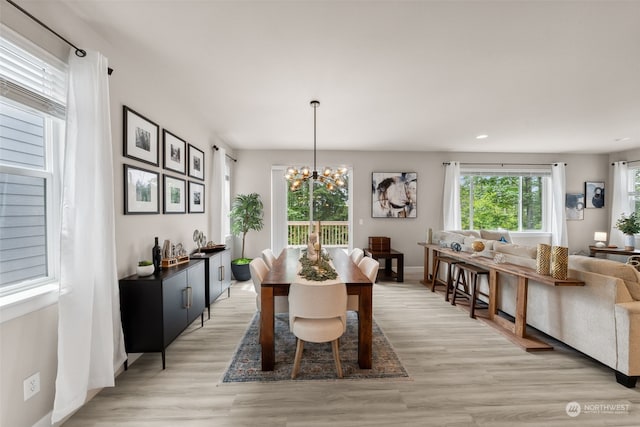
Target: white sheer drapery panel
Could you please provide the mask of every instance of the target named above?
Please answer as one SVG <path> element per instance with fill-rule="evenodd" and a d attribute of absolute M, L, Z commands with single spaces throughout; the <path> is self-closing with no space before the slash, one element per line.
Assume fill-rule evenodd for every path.
<path fill-rule="evenodd" d="M 86 57 L 79 59 L 72 50 L 69 56 L 70 75 L 67 114 L 66 144 L 64 158 L 61 219 L 61 267 L 58 332 L 58 365 L 52 422 L 58 422 L 85 403 L 88 390 L 114 385 L 115 371 L 126 359 L 120 316 L 119 295 L 116 261 L 112 147 L 107 59 L 99 53 L 88 51 Z"/>
<path fill-rule="evenodd" d="M 210 231 L 211 239 L 216 243 L 225 243 L 226 231 L 224 225 L 224 207 L 229 204 L 225 200 L 225 193 L 226 183 L 225 179 L 226 165 L 225 161 L 226 155 L 226 150 L 220 146 L 218 150 L 214 150 L 213 154 L 212 171 L 212 183 L 210 193 L 210 198 L 212 205 L 210 211 Z"/>
<path fill-rule="evenodd" d="M 445 165 L 445 174 L 443 194 L 443 230 L 458 230 L 462 228 L 461 221 L 460 194 L 460 163 L 452 161 Z"/>
<path fill-rule="evenodd" d="M 557 246 L 568 247 L 568 239 L 566 223 L 566 213 L 565 209 L 566 201 L 566 182 L 565 163 L 559 162 L 553 164 L 551 170 L 551 191 L 552 189 L 550 228 L 552 235 L 551 244 Z"/>
<path fill-rule="evenodd" d="M 624 234 L 616 228 L 616 223 L 623 213 L 629 215 L 633 210 L 629 196 L 628 181 L 628 165 L 626 161 L 621 161 L 612 163 L 612 191 L 611 214 L 611 222 L 609 244 L 624 247 Z"/>

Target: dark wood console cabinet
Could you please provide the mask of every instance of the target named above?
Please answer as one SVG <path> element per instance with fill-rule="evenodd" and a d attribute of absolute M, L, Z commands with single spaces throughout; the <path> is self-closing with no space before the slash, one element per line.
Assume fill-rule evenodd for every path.
<path fill-rule="evenodd" d="M 205 295 L 206 305 L 208 312 L 208 317 L 211 318 L 211 306 L 218 297 L 226 290 L 228 296 L 230 296 L 231 274 L 230 261 L 231 263 L 231 253 L 230 249 L 225 249 L 220 251 L 209 253 L 203 253 L 200 255 L 192 254 L 193 258 L 203 259 L 205 266 Z"/>
<path fill-rule="evenodd" d="M 206 304 L 205 293 L 205 263 L 198 259 L 176 267 L 164 268 L 160 273 L 145 277 L 129 276 L 119 281 L 121 314 L 125 345 L 127 353 L 162 352 L 162 366 L 165 370 L 165 348 L 200 315 L 202 326 Z"/>

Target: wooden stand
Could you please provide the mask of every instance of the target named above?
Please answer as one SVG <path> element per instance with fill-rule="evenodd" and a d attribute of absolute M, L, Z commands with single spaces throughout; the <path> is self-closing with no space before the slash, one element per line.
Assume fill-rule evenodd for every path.
<path fill-rule="evenodd" d="M 184 256 L 180 256 L 172 258 L 163 258 L 162 261 L 162 266 L 163 268 L 174 267 L 178 265 L 184 264 L 189 262 L 189 256 L 185 255 Z"/>

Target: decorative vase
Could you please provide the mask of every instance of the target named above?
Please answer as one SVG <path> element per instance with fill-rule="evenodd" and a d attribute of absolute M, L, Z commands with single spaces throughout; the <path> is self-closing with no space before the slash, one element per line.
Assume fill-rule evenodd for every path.
<path fill-rule="evenodd" d="M 568 265 L 568 247 L 554 246 L 551 249 L 551 274 L 553 278 L 563 280 L 567 279 Z"/>
<path fill-rule="evenodd" d="M 536 270 L 537 273 L 543 275 L 550 275 L 551 261 L 551 246 L 549 245 L 541 243 L 537 245 Z"/>
<path fill-rule="evenodd" d="M 624 250 L 629 251 L 630 251 L 634 250 L 635 246 L 635 235 L 625 234 L 624 237 Z"/>

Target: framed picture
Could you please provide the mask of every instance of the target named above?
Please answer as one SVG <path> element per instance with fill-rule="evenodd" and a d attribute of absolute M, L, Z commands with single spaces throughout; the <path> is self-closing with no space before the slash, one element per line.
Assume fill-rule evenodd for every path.
<path fill-rule="evenodd" d="M 186 160 L 187 156 L 186 149 L 186 142 L 180 138 L 163 128 L 164 161 L 164 168 L 170 170 L 183 174 L 186 174 Z"/>
<path fill-rule="evenodd" d="M 124 214 L 155 214 L 159 213 L 159 188 L 158 184 L 159 176 L 157 172 L 150 171 L 125 164 L 124 167 Z"/>
<path fill-rule="evenodd" d="M 417 173 L 413 172 L 372 172 L 372 218 L 417 218 Z"/>
<path fill-rule="evenodd" d="M 163 178 L 164 197 L 163 201 L 163 212 L 166 214 L 179 214 L 186 213 L 186 181 L 182 179 L 169 176 L 165 174 Z"/>
<path fill-rule="evenodd" d="M 194 145 L 189 144 L 189 176 L 197 179 L 204 180 L 204 152 L 193 146 Z"/>
<path fill-rule="evenodd" d="M 605 182 L 585 182 L 586 208 L 603 208 L 605 204 Z"/>
<path fill-rule="evenodd" d="M 205 196 L 204 191 L 205 187 L 204 184 L 189 181 L 189 213 L 204 213 L 205 211 L 204 205 L 205 201 Z"/>
<path fill-rule="evenodd" d="M 124 121 L 123 128 L 124 156 L 157 166 L 159 165 L 159 126 L 126 106 L 124 106 L 123 111 Z"/>
<path fill-rule="evenodd" d="M 583 220 L 584 218 L 585 197 L 584 193 L 567 193 L 565 199 L 566 220 Z"/>

